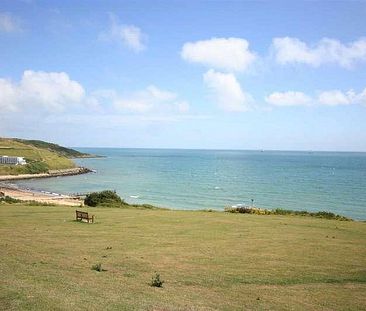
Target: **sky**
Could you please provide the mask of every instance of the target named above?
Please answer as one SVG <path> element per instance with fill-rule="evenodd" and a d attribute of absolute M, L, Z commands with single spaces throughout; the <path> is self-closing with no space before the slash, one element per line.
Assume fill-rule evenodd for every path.
<path fill-rule="evenodd" d="M 80 1 L 0 0 L 0 136 L 40 139 L 67 146 L 88 147 L 172 148 L 349 151 L 366 151 L 366 1 L 107 1 Z"/>

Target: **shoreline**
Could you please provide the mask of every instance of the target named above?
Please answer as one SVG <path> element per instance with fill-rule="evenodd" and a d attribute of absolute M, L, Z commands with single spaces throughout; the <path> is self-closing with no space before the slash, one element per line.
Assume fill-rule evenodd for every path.
<path fill-rule="evenodd" d="M 18 187 L 20 186 L 4 183 L 0 183 L 0 191 L 6 196 L 23 201 L 33 201 L 43 203 L 68 206 L 79 207 L 84 205 L 83 201 L 78 196 L 74 196 L 45 191 Z"/>
<path fill-rule="evenodd" d="M 46 178 L 57 177 L 68 176 L 79 175 L 88 173 L 92 172 L 91 170 L 85 167 L 77 167 L 75 168 L 64 169 L 56 170 L 49 170 L 48 173 L 30 174 L 8 175 L 4 175 L 0 176 L 0 181 L 4 181 L 21 180 L 37 178 Z"/>
<path fill-rule="evenodd" d="M 0 176 L 0 194 L 23 201 L 33 201 L 42 203 L 78 207 L 84 207 L 84 200 L 77 194 L 62 194 L 39 189 L 33 189 L 13 184 L 10 181 L 25 180 L 36 178 L 46 178 L 68 176 L 79 175 L 94 172 L 86 167 L 76 167 L 76 168 L 56 170 L 51 170 L 47 173 L 37 174 L 7 175 Z M 245 209 L 250 209 L 250 211 L 242 211 L 241 208 L 237 208 L 232 207 L 227 207 L 223 210 L 207 209 L 200 209 L 197 211 L 218 212 L 243 213 L 250 214 L 267 215 L 271 214 L 275 215 L 292 215 L 309 216 L 318 217 L 311 214 L 332 214 L 337 218 L 342 218 L 341 220 L 362 221 L 366 221 L 362 219 L 355 219 L 333 213 L 326 211 L 314 212 L 280 209 L 271 210 L 249 207 L 248 205 Z M 167 209 L 159 206 L 153 206 L 159 209 Z M 178 210 L 174 208 L 168 208 L 171 210 Z M 138 204 L 142 206 L 150 204 Z M 277 210 L 281 211 L 280 213 L 275 211 Z"/>
<path fill-rule="evenodd" d="M 145 209 L 151 209 L 177 211 L 211 212 L 228 213 L 252 215 L 260 215 L 295 216 L 309 217 L 313 218 L 334 220 L 343 221 L 347 221 L 366 222 L 362 219 L 355 219 L 325 211 L 314 212 L 291 210 L 286 210 L 280 209 L 270 210 L 253 207 L 246 207 L 247 211 L 242 211 L 241 208 L 229 208 L 227 207 L 223 210 L 204 209 L 194 210 L 167 208 L 145 204 L 131 204 L 127 203 L 127 207 L 139 207 Z M 83 199 L 79 195 L 63 194 L 41 190 L 22 187 L 15 184 L 11 184 L 0 182 L 0 193 L 2 193 L 6 196 L 26 202 L 35 202 L 58 205 L 73 207 L 85 207 Z"/>
<path fill-rule="evenodd" d="M 79 175 L 93 172 L 89 169 L 84 167 L 77 167 L 75 168 L 55 170 L 51 170 L 47 173 L 35 174 L 7 175 L 0 176 L 0 192 L 4 193 L 4 195 L 23 201 L 33 201 L 50 204 L 80 207 L 84 205 L 83 201 L 80 197 L 41 190 L 39 190 L 21 187 L 17 185 L 8 183 L 12 181 L 25 180 L 37 178 L 47 178 L 69 176 Z"/>

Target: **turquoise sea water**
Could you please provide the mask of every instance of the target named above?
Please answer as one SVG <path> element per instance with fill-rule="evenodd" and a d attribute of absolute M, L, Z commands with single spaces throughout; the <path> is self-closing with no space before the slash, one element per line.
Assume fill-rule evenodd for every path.
<path fill-rule="evenodd" d="M 345 215 L 357 219 L 366 219 L 366 153 L 304 152 L 259 151 L 199 150 L 81 148 L 77 149 L 82 151 L 107 156 L 103 158 L 75 160 L 78 164 L 95 170 L 98 172 L 85 175 L 23 181 L 16 182 L 22 186 L 62 193 L 83 193 L 98 190 L 110 189 L 115 190 L 130 203 L 146 203 L 179 209 L 222 209 L 226 206 L 241 203 L 250 203 L 252 198 L 257 207 L 316 211 L 325 210 Z"/>

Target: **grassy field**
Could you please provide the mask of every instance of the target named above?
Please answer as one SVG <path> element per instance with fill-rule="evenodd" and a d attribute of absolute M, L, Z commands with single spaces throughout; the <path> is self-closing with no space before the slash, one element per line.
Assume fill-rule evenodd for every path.
<path fill-rule="evenodd" d="M 15 156 L 20 156 L 26 158 L 27 162 L 32 164 L 23 166 L 19 165 L 18 166 L 12 165 L 0 165 L 0 175 L 12 175 L 32 173 L 32 169 L 37 169 L 37 164 L 40 168 L 44 163 L 44 167 L 51 170 L 56 169 L 62 169 L 75 167 L 74 162 L 66 157 L 55 152 L 51 150 L 46 149 L 23 143 L 12 139 L 0 138 L 0 155 Z M 33 164 L 33 167 L 29 166 Z"/>
<path fill-rule="evenodd" d="M 366 223 L 337 221 L 295 216 L 264 216 L 209 212 L 96 208 L 87 209 L 96 216 L 96 224 L 79 223 L 74 221 L 75 208 L 14 205 L 1 204 L 0 209 L 0 309 L 5 310 L 366 310 Z M 165 282 L 163 288 L 150 287 L 148 283 L 156 270 Z M 91 270 L 91 266 L 99 262 L 106 271 L 100 272 Z"/>

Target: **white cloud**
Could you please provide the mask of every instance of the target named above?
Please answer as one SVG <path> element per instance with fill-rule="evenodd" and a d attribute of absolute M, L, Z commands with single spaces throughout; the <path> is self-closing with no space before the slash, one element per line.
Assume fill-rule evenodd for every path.
<path fill-rule="evenodd" d="M 112 90 L 103 90 L 93 93 L 91 96 L 99 102 L 105 101 L 112 104 L 113 107 L 118 111 L 122 113 L 133 113 L 137 114 L 158 113 L 185 113 L 189 111 L 189 104 L 186 102 L 178 99 L 178 95 L 174 93 L 160 89 L 153 85 L 151 85 L 143 90 L 126 95 L 122 95 Z"/>
<path fill-rule="evenodd" d="M 128 47 L 134 51 L 139 52 L 145 49 L 146 47 L 143 41 L 146 37 L 139 28 L 133 25 L 127 25 L 119 24 L 118 18 L 114 14 L 110 14 L 110 20 L 111 22 L 110 29 L 106 32 L 100 34 L 100 39 L 110 41 L 114 41 Z"/>
<path fill-rule="evenodd" d="M 285 37 L 280 38 L 274 38 L 272 44 L 272 49 L 276 60 L 279 64 L 302 63 L 317 67 L 323 64 L 332 63 L 345 68 L 349 68 L 359 61 L 366 61 L 366 38 L 361 38 L 348 44 L 344 44 L 337 40 L 326 38 L 321 39 L 316 45 L 310 46 L 297 38 Z"/>
<path fill-rule="evenodd" d="M 0 79 L 0 104 L 7 110 L 13 111 L 31 107 L 41 107 L 49 111 L 62 111 L 68 106 L 79 103 L 83 100 L 85 93 L 84 89 L 78 82 L 71 80 L 67 74 L 63 72 L 47 72 L 26 70 L 23 74 L 22 78 L 19 83 L 14 83 L 9 80 Z"/>
<path fill-rule="evenodd" d="M 19 19 L 15 17 L 8 13 L 4 13 L 0 12 L 0 32 L 4 32 L 9 33 L 21 31 L 21 28 Z"/>
<path fill-rule="evenodd" d="M 345 105 L 358 104 L 366 104 L 366 87 L 363 91 L 357 94 L 352 90 L 346 91 L 348 92 L 343 92 L 339 90 L 333 90 L 321 92 L 318 97 L 318 102 L 321 104 L 331 106 Z"/>
<path fill-rule="evenodd" d="M 275 92 L 264 98 L 268 104 L 276 106 L 308 106 L 313 105 L 322 106 L 320 105 L 329 106 L 335 106 L 346 105 L 359 104 L 366 105 L 366 88 L 358 94 L 353 90 L 351 90 L 344 92 L 340 90 L 335 90 L 321 91 L 316 98 L 307 95 L 301 92 L 287 91 L 289 92 Z"/>
<path fill-rule="evenodd" d="M 17 111 L 18 109 L 17 104 L 18 98 L 17 89 L 15 85 L 13 85 L 11 81 L 4 79 L 0 79 L 0 108 L 3 112 L 6 111 Z"/>
<path fill-rule="evenodd" d="M 268 104 L 276 106 L 297 106 L 308 105 L 311 103 L 312 99 L 308 96 L 301 92 L 289 91 L 285 92 L 275 92 L 266 97 L 265 96 L 265 100 Z"/>
<path fill-rule="evenodd" d="M 319 104 L 320 103 L 326 105 L 332 106 L 343 105 L 347 105 L 352 103 L 354 97 L 354 93 L 343 93 L 342 91 L 338 90 L 333 90 L 329 91 L 325 91 L 320 93 L 318 97 Z"/>
<path fill-rule="evenodd" d="M 164 91 L 159 89 L 155 86 L 153 85 L 149 85 L 151 86 L 148 86 L 145 92 L 144 92 L 146 96 L 159 101 L 167 101 L 174 100 L 177 96 L 177 94 L 168 91 Z"/>
<path fill-rule="evenodd" d="M 20 86 L 25 100 L 29 101 L 33 103 L 42 105 L 47 108 L 62 110 L 65 106 L 81 102 L 85 94 L 83 87 L 78 82 L 71 80 L 67 74 L 63 72 L 45 72 L 39 71 L 37 72 L 29 70 L 24 72 Z"/>
<path fill-rule="evenodd" d="M 163 115 L 159 114 L 141 115 L 102 114 L 103 115 L 89 114 L 71 114 L 66 117 L 65 116 L 53 115 L 47 117 L 44 121 L 44 123 L 53 124 L 65 124 L 70 125 L 77 126 L 81 124 L 92 124 L 94 129 L 95 128 L 115 129 L 122 125 L 127 124 L 138 126 L 144 126 L 148 123 L 177 122 L 188 120 L 207 120 L 213 117 L 210 115 L 184 114 L 180 115 L 174 114 L 167 114 Z"/>
<path fill-rule="evenodd" d="M 185 43 L 181 51 L 181 57 L 185 60 L 190 62 L 199 63 L 207 66 L 213 68 L 230 71 L 242 71 L 248 68 L 256 59 L 256 55 L 249 50 L 249 44 L 247 40 L 239 38 L 213 38 L 209 40 Z"/>
<path fill-rule="evenodd" d="M 126 115 L 130 113 L 144 115 L 161 114 L 181 115 L 188 113 L 190 109 L 189 103 L 179 98 L 177 94 L 169 91 L 163 90 L 153 85 L 151 85 L 142 90 L 129 94 L 120 94 L 114 90 L 98 90 L 87 94 L 81 84 L 73 80 L 64 72 L 49 72 L 25 70 L 19 82 L 12 82 L 11 80 L 0 78 L 0 111 L 5 112 L 30 111 L 34 114 L 39 114 L 43 112 L 51 113 L 59 113 L 67 110 L 68 113 L 74 113 L 78 111 L 94 111 L 102 114 L 109 113 L 120 113 Z"/>
<path fill-rule="evenodd" d="M 358 103 L 366 106 L 366 87 L 362 92 L 356 95 L 357 101 Z"/>
<path fill-rule="evenodd" d="M 211 69 L 203 75 L 204 81 L 207 86 L 211 91 L 219 107 L 226 111 L 233 112 L 241 112 L 249 110 L 253 101 L 253 100 L 250 94 L 243 92 L 239 83 L 234 75 L 230 73 L 225 73 L 217 72 Z"/>

